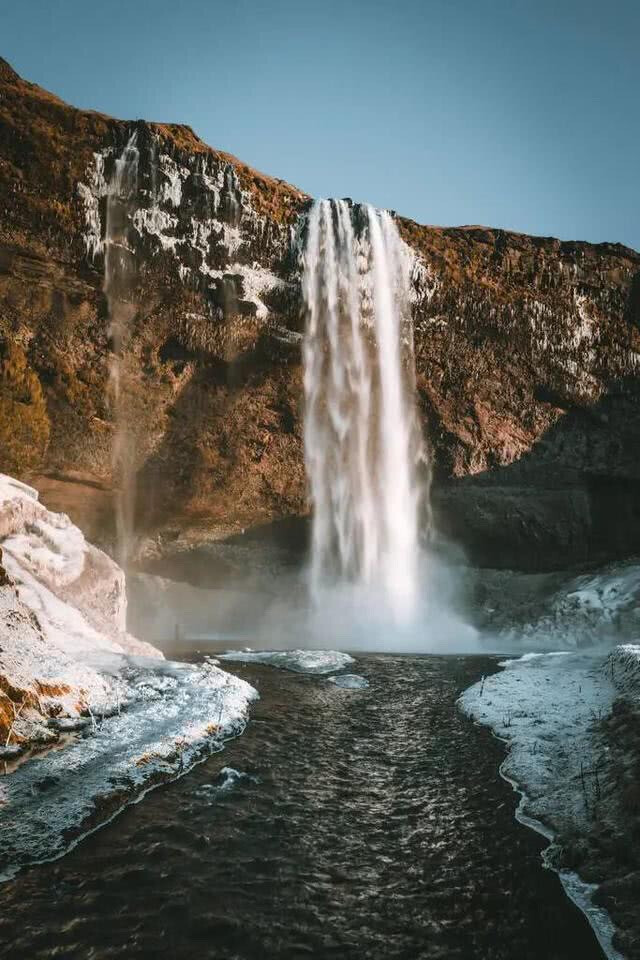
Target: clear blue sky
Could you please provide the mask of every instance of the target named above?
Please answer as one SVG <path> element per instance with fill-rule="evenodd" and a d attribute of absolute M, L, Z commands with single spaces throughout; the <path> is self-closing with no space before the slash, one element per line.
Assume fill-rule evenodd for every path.
<path fill-rule="evenodd" d="M 392 208 L 421 222 L 444 224 L 479 223 L 570 239 L 619 241 L 640 249 L 640 0 L 290 0 L 108 0 L 0 0 L 0 53 L 23 75 L 77 105 L 128 118 L 186 122 L 209 144 L 229 151 L 259 169 L 292 182 L 315 196 L 348 196 Z"/>

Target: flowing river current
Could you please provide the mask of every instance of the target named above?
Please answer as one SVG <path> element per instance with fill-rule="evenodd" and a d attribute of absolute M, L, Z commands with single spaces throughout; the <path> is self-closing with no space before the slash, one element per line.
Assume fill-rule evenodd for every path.
<path fill-rule="evenodd" d="M 497 668 L 495 658 L 481 657 L 360 656 L 353 669 L 370 680 L 366 690 L 341 689 L 323 678 L 302 676 L 259 665 L 226 665 L 260 689 L 246 733 L 175 783 L 151 793 L 59 861 L 30 868 L 0 887 L 0 956 L 14 958 L 215 958 L 219 960 L 292 960 L 303 957 L 369 960 L 436 958 L 480 960 L 586 960 L 603 956 L 585 919 L 563 893 L 557 876 L 540 865 L 541 839 L 514 821 L 516 797 L 497 772 L 505 749 L 484 730 L 474 727 L 455 707 L 460 691 Z"/>

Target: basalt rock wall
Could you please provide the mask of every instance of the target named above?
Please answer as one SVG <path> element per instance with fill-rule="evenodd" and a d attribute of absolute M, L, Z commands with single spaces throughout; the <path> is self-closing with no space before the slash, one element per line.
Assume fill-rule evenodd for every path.
<path fill-rule="evenodd" d="M 103 283 L 107 194 L 116 159 L 133 136 L 139 154 L 136 190 L 128 210 L 128 246 L 133 268 L 126 297 L 131 307 L 130 329 L 122 350 L 121 380 L 135 453 L 138 493 L 135 522 L 147 548 L 166 550 L 173 541 L 199 541 L 307 513 L 301 425 L 302 395 L 299 251 L 310 197 L 282 181 L 257 173 L 228 154 L 209 148 L 186 126 L 123 121 L 73 108 L 21 78 L 0 60 L 0 470 L 18 474 L 38 487 L 47 505 L 68 511 L 90 537 L 108 545 L 112 532 L 114 422 L 107 391 L 113 350 Z M 419 403 L 433 455 L 435 525 L 481 563 L 538 568 L 640 552 L 640 254 L 619 245 L 563 242 L 480 227 L 427 228 L 400 217 L 400 230 L 419 258 L 414 277 L 415 342 Z"/>

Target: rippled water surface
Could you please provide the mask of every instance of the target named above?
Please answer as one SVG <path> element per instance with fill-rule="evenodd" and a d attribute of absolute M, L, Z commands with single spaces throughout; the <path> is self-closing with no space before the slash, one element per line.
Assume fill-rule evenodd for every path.
<path fill-rule="evenodd" d="M 377 960 L 439 958 L 591 960 L 603 956 L 584 918 L 565 897 L 556 876 L 540 867 L 540 839 L 513 821 L 516 798 L 497 772 L 504 748 L 485 731 L 473 727 L 454 707 L 459 691 L 495 667 L 492 660 L 477 658 L 361 657 L 353 670 L 370 680 L 368 689 L 343 689 L 326 681 L 258 666 L 228 666 L 259 687 L 261 697 L 245 734 L 178 782 L 154 792 L 57 863 L 32 868 L 0 888 L 0 937 L 2 956 L 31 958 L 218 958 L 222 960 L 293 960 L 304 957 Z"/>

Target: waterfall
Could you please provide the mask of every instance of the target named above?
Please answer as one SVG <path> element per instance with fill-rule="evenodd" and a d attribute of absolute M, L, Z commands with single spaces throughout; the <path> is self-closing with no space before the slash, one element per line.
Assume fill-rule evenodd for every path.
<path fill-rule="evenodd" d="M 114 480 L 118 485 L 115 501 L 116 521 L 116 558 L 121 566 L 125 565 L 131 549 L 134 526 L 135 494 L 135 460 L 134 443 L 127 414 L 127 400 L 123 390 L 123 373 L 131 323 L 135 314 L 135 305 L 132 300 L 132 286 L 135 273 L 135 259 L 130 243 L 130 215 L 137 192 L 138 164 L 139 155 L 134 131 L 121 155 L 115 162 L 114 172 L 108 186 L 106 212 L 104 292 L 107 300 L 109 317 L 109 335 L 112 353 L 109 366 L 108 401 L 114 423 L 114 436 L 112 448 L 112 465 Z"/>
<path fill-rule="evenodd" d="M 311 209 L 303 261 L 303 294 L 306 310 L 306 331 L 304 344 L 305 456 L 313 512 L 311 559 L 312 590 L 316 596 L 332 586 L 350 583 L 367 588 L 376 605 L 382 604 L 396 622 L 410 620 L 417 601 L 418 532 L 421 494 L 418 468 L 424 452 L 414 399 L 413 340 L 409 296 L 412 259 L 390 214 L 371 207 L 350 206 L 346 201 L 317 201 Z"/>

